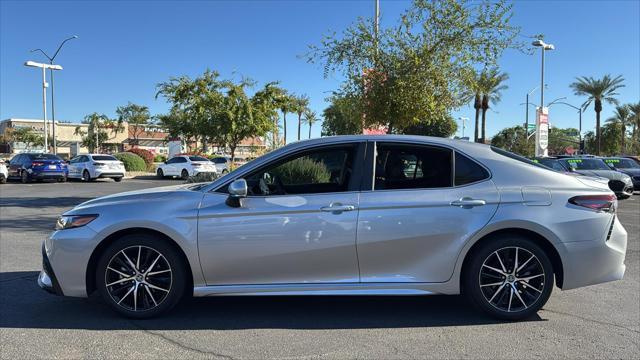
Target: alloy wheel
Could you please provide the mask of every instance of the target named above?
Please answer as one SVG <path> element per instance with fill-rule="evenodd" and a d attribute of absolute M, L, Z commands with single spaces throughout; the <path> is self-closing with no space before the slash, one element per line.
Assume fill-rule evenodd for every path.
<path fill-rule="evenodd" d="M 105 284 L 107 292 L 117 305 L 127 310 L 137 312 L 147 311 L 156 308 L 167 298 L 171 290 L 173 278 L 173 273 L 168 261 L 161 253 L 151 247 L 143 246 L 130 246 L 118 252 L 110 259 L 105 272 Z"/>
<path fill-rule="evenodd" d="M 512 246 L 499 249 L 490 254 L 484 261 L 481 267 L 478 280 L 481 292 L 485 300 L 498 310 L 506 312 L 519 312 L 527 309 L 534 305 L 542 295 L 546 286 L 544 268 L 540 260 L 531 252 L 521 247 Z"/>

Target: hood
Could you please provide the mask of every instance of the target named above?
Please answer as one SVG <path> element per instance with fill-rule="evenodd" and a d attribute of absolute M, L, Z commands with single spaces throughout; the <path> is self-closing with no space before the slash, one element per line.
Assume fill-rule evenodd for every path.
<path fill-rule="evenodd" d="M 172 186 L 151 188 L 114 194 L 90 200 L 80 204 L 64 214 L 67 215 L 78 213 L 88 213 L 87 211 L 98 207 L 116 205 L 121 205 L 129 203 L 134 203 L 138 204 L 142 202 L 149 206 L 154 206 L 152 202 L 161 200 L 170 202 L 173 197 L 180 198 L 196 195 L 200 197 L 203 195 L 198 191 L 192 191 L 191 189 L 195 184 L 184 184 Z"/>
<path fill-rule="evenodd" d="M 610 180 L 618 180 L 625 181 L 629 178 L 628 175 L 622 173 L 617 171 L 611 170 L 576 170 L 575 172 L 586 176 L 597 177 L 601 177 L 606 178 Z"/>

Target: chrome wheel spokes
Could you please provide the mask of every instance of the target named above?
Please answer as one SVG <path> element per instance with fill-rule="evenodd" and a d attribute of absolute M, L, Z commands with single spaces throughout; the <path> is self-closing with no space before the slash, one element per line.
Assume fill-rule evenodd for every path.
<path fill-rule="evenodd" d="M 145 246 L 132 246 L 122 250 L 111 258 L 105 273 L 105 282 L 107 290 L 112 299 L 120 306 L 131 311 L 146 311 L 154 308 L 163 302 L 171 290 L 172 280 L 172 270 L 166 258 L 155 249 Z"/>
<path fill-rule="evenodd" d="M 537 257 L 526 249 L 518 247 L 504 247 L 490 254 L 484 261 L 480 269 L 479 282 L 480 289 L 486 301 L 501 311 L 510 312 L 522 311 L 532 306 L 542 294 L 545 287 L 545 275 L 543 266 Z"/>

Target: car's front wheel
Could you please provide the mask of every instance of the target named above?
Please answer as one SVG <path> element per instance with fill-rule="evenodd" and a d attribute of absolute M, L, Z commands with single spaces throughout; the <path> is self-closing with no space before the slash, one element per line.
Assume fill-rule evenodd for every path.
<path fill-rule="evenodd" d="M 496 237 L 482 244 L 473 253 L 463 275 L 463 289 L 468 298 L 479 308 L 494 317 L 507 320 L 520 320 L 530 316 L 542 308 L 551 294 L 554 283 L 552 264 L 545 252 L 534 242 L 525 237 L 515 234 Z"/>
<path fill-rule="evenodd" d="M 181 173 L 181 178 L 185 180 L 189 178 L 189 173 L 187 169 L 183 169 Z"/>
<path fill-rule="evenodd" d="M 21 181 L 23 184 L 28 183 L 30 179 L 29 178 L 28 174 L 26 170 L 22 170 L 24 171 L 21 171 Z"/>
<path fill-rule="evenodd" d="M 131 234 L 117 240 L 104 251 L 99 260 L 96 275 L 96 284 L 103 299 L 116 311 L 128 317 L 135 318 L 149 318 L 155 316 L 172 308 L 179 302 L 185 292 L 186 267 L 176 250 L 162 239 L 146 234 Z"/>
<path fill-rule="evenodd" d="M 157 178 L 160 179 L 164 179 L 164 173 L 162 169 L 158 168 L 157 171 Z"/>
<path fill-rule="evenodd" d="M 85 169 L 82 173 L 81 181 L 86 182 L 90 181 L 91 179 L 91 177 L 89 171 Z"/>

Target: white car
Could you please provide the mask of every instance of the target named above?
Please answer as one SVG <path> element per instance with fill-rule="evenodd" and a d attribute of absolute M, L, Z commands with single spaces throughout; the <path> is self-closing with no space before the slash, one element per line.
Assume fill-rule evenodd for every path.
<path fill-rule="evenodd" d="M 200 156 L 190 155 L 180 155 L 172 158 L 157 167 L 157 174 L 158 178 L 178 176 L 184 179 L 186 179 L 191 176 L 195 176 L 199 173 L 218 173 L 216 166 L 208 159 Z"/>
<path fill-rule="evenodd" d="M 112 155 L 100 154 L 82 154 L 71 159 L 68 164 L 68 178 L 75 178 L 80 179 L 83 181 L 91 181 L 100 178 L 110 178 L 119 183 L 125 175 L 125 169 L 124 164 Z"/>
<path fill-rule="evenodd" d="M 210 160 L 214 163 L 218 173 L 222 174 L 226 174 L 229 170 L 230 160 L 228 157 L 217 157 Z"/>
<path fill-rule="evenodd" d="M 8 171 L 4 161 L 0 160 L 0 183 L 6 183 L 8 176 Z"/>

